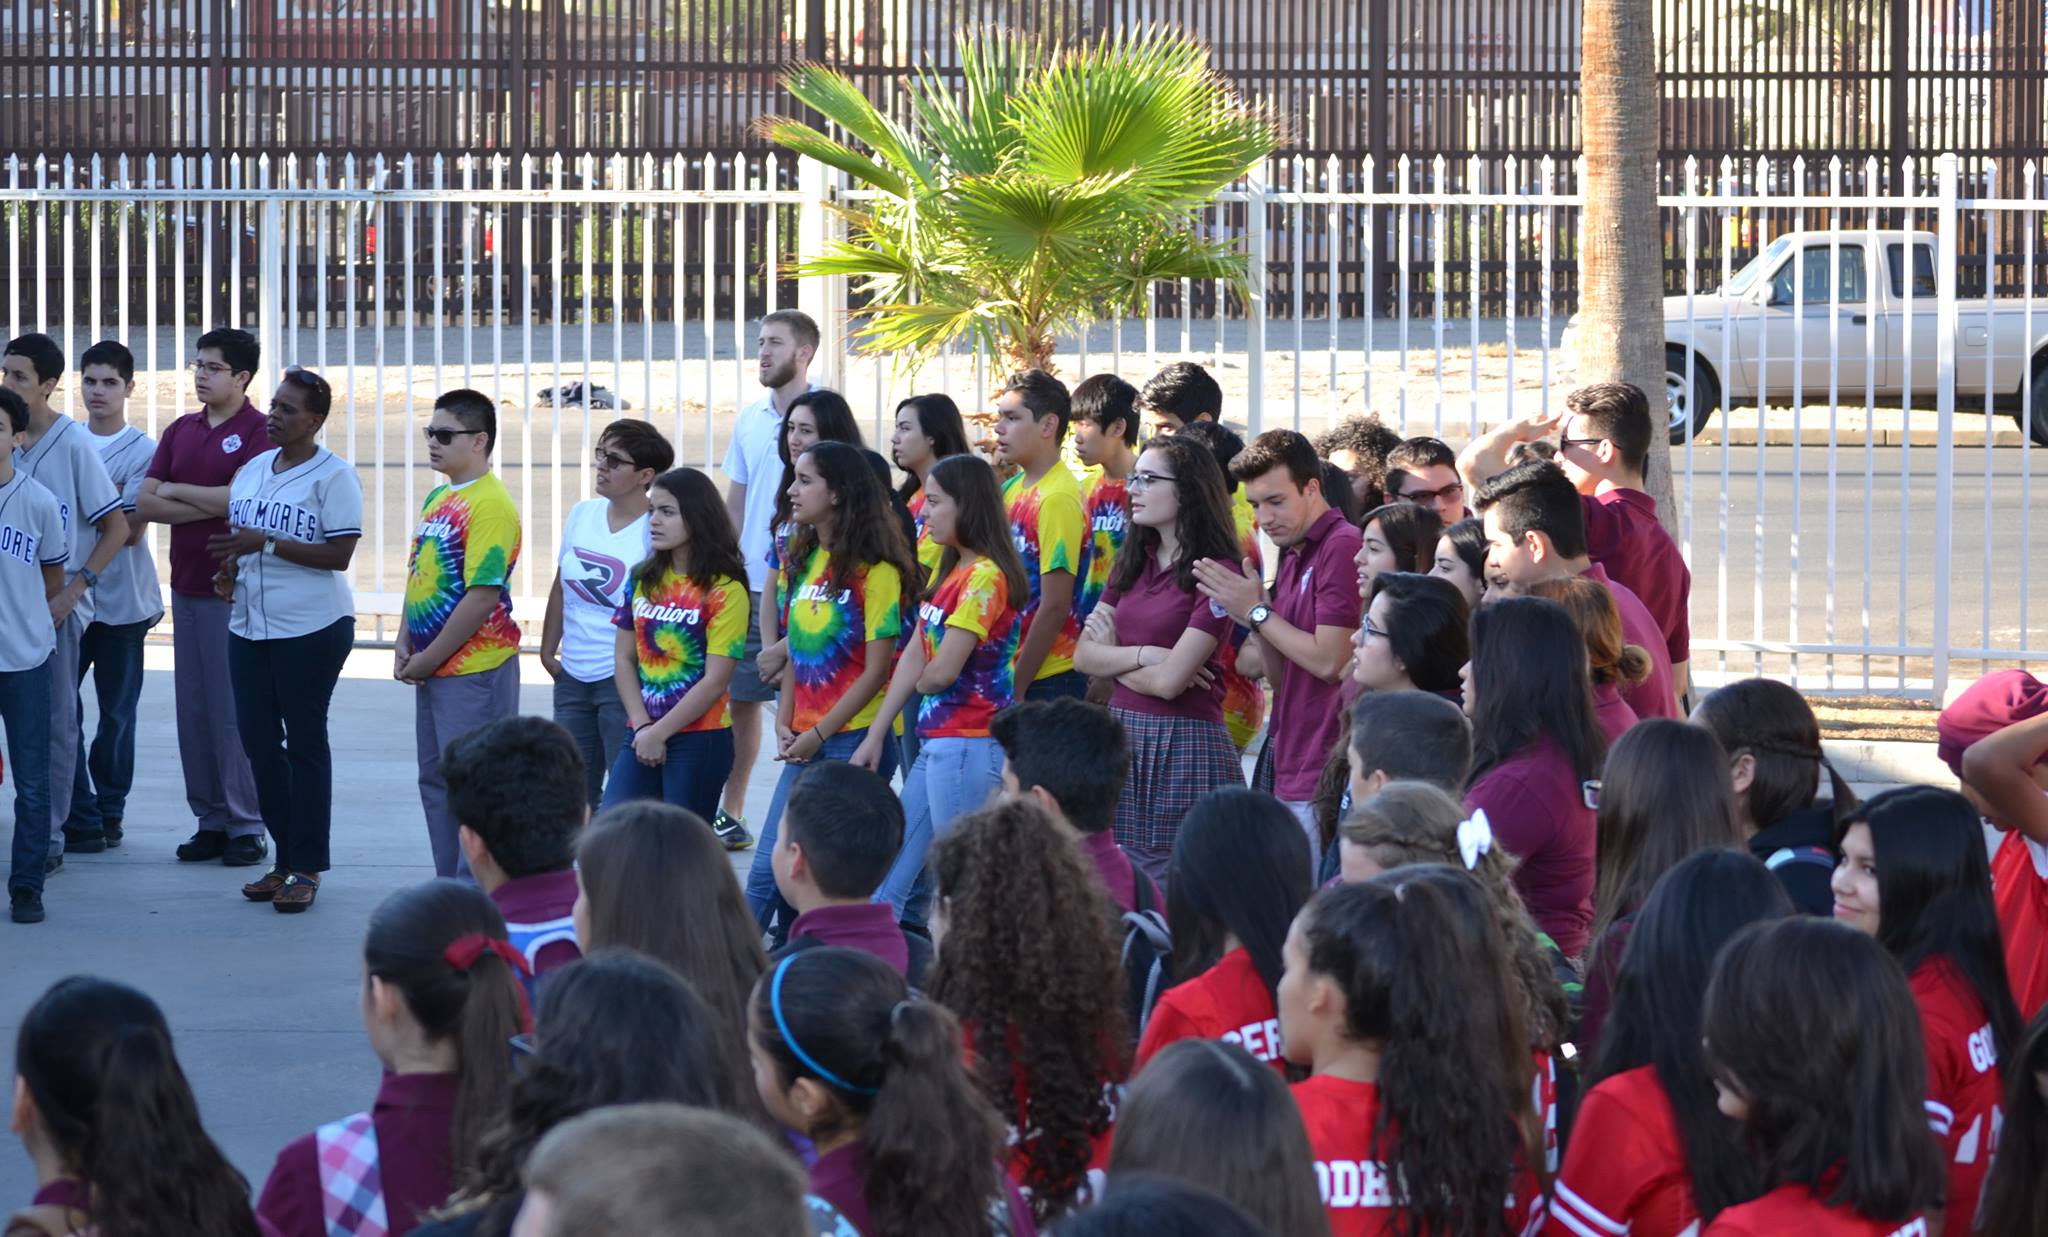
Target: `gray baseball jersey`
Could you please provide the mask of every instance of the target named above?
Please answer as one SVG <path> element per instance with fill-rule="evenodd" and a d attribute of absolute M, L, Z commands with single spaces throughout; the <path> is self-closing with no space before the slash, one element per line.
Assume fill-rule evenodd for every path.
<path fill-rule="evenodd" d="M 65 557 L 64 530 L 57 497 L 19 467 L 9 482 L 0 488 L 0 672 L 16 672 L 33 669 L 49 659 L 55 647 L 55 633 L 46 599 L 42 571 L 45 566 L 61 565 Z"/>
<path fill-rule="evenodd" d="M 25 470 L 56 497 L 64 530 L 66 577 L 76 573 L 85 564 L 98 538 L 92 526 L 120 505 L 120 497 L 86 426 L 61 414 L 32 447 L 14 451 L 15 466 Z M 92 593 L 89 589 L 74 612 L 87 623 L 95 617 Z"/>
<path fill-rule="evenodd" d="M 165 611 L 156 564 L 146 542 L 124 547 L 101 575 L 93 593 L 93 621 L 109 625 L 123 625 L 159 619 Z M 140 430 L 127 425 L 111 436 L 90 435 L 118 493 L 123 510 L 132 515 L 156 447 L 155 441 Z"/>
<path fill-rule="evenodd" d="M 235 529 L 257 529 L 279 540 L 312 544 L 361 535 L 363 511 L 362 487 L 351 464 L 321 447 L 307 460 L 281 472 L 272 471 L 279 452 L 273 447 L 239 468 L 231 484 L 228 522 Z M 305 566 L 259 552 L 240 558 L 229 631 L 251 640 L 281 639 L 311 634 L 355 613 L 353 598 L 344 573 Z"/>

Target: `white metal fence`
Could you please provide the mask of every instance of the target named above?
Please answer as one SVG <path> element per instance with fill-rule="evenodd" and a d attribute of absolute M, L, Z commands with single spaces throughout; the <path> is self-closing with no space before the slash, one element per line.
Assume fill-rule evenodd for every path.
<path fill-rule="evenodd" d="M 49 330 L 74 358 L 94 338 L 123 338 L 139 357 L 134 419 L 154 430 L 193 405 L 183 367 L 200 332 L 218 324 L 255 329 L 265 346 L 258 392 L 288 363 L 323 371 L 338 394 L 327 442 L 362 470 L 371 518 L 353 580 L 367 614 L 395 612 L 411 521 L 429 484 L 417 430 L 438 391 L 473 385 L 501 402 L 500 466 L 526 514 L 526 543 L 514 588 L 523 614 L 538 616 L 568 505 L 588 495 L 595 431 L 614 415 L 648 416 L 672 436 L 683 463 L 716 464 L 735 409 L 755 398 L 752 325 L 769 309 L 801 304 L 828 328 L 818 376 L 871 412 L 878 440 L 898 397 L 936 388 L 983 407 L 993 374 L 987 358 L 947 354 L 918 371 L 846 351 L 840 322 L 849 294 L 834 281 L 794 281 L 789 266 L 829 228 L 832 187 L 818 167 L 704 157 L 698 160 L 213 162 L 200 160 L 11 163 L 0 177 L 10 331 Z M 1698 409 L 1716 385 L 1722 396 L 1702 436 L 1673 449 L 1679 533 L 1694 571 L 1694 666 L 1700 673 L 1788 672 L 1817 687 L 1941 691 L 1951 664 L 2048 660 L 2035 629 L 2042 601 L 2031 565 L 2035 447 L 2004 405 L 2041 406 L 2048 305 L 2035 317 L 2045 216 L 2031 165 L 2010 185 L 1945 159 L 1932 183 L 1836 166 L 1704 168 L 1662 201 L 1671 302 L 1665 337 L 1696 344 L 1673 354 L 1671 388 Z M 1316 431 L 1370 409 L 1401 430 L 1460 440 L 1501 418 L 1554 408 L 1573 378 L 1562 344 L 1577 277 L 1560 220 L 1581 207 L 1571 169 L 1525 165 L 1485 185 L 1478 169 L 1404 163 L 1351 184 L 1306 164 L 1223 196 L 1205 226 L 1241 238 L 1257 273 L 1249 299 L 1215 286 L 1161 285 L 1139 318 L 1095 326 L 1056 359 L 1070 376 L 1110 368 L 1136 381 L 1184 356 L 1213 367 L 1241 421 Z M 1792 229 L 1836 230 L 1814 275 L 1794 253 L 1795 277 L 1751 282 L 1747 296 L 1714 296 L 1773 235 Z M 1852 273 L 1841 262 L 1859 228 L 1900 232 L 1898 296 L 1887 293 L 1882 244 Z M 1909 232 L 1930 244 L 1926 285 Z"/>

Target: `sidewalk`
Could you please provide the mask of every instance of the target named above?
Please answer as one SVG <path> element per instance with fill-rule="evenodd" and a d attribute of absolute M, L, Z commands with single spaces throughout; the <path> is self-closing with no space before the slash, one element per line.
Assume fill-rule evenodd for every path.
<path fill-rule="evenodd" d="M 389 679 L 389 651 L 358 651 L 337 689 L 329 728 L 336 761 L 334 863 L 315 907 L 302 916 L 283 916 L 240 897 L 239 886 L 264 870 L 176 863 L 171 852 L 192 831 L 177 760 L 168 647 L 152 646 L 141 707 L 137 774 L 124 847 L 101 855 L 71 856 L 46 889 L 47 923 L 30 926 L 0 924 L 0 1046 L 11 1056 L 21 1016 L 50 983 L 69 974 L 92 973 L 136 985 L 162 1004 L 209 1130 L 257 1191 L 282 1145 L 326 1120 L 366 1108 L 374 1096 L 380 1070 L 360 1027 L 361 937 L 371 911 L 388 892 L 433 876 L 417 794 L 411 691 Z M 23 1206 L 34 1190 L 32 1167 L 11 1136 L 0 1149 L 0 1201 Z M 530 656 L 522 660 L 522 711 L 549 714 L 547 676 Z M 780 766 L 763 759 L 756 765 L 749 801 L 751 817 L 764 812 Z M 0 829 L 12 827 L 12 787 L 0 792 Z M 754 853 L 732 856 L 741 871 Z"/>

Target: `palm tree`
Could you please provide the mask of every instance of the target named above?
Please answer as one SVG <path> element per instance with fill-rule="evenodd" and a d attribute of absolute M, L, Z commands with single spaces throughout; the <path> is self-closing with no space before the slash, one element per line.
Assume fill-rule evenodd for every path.
<path fill-rule="evenodd" d="M 848 77 L 822 65 L 799 64 L 784 76 L 790 94 L 849 137 L 843 142 L 793 118 L 765 117 L 759 127 L 774 143 L 839 169 L 873 194 L 840 203 L 848 234 L 797 268 L 803 276 L 848 276 L 868 301 L 855 314 L 859 347 L 917 363 L 956 341 L 998 353 L 1017 368 L 1049 365 L 1056 336 L 1139 306 L 1155 280 L 1220 279 L 1244 291 L 1247 265 L 1231 241 L 1207 239 L 1197 223 L 1200 209 L 1272 153 L 1280 130 L 1268 109 L 1246 101 L 1210 68 L 1207 50 L 1183 33 L 1156 27 L 1056 52 L 1035 37 L 989 27 L 959 35 L 957 87 L 926 65 L 909 86 L 909 124 L 881 112 Z"/>

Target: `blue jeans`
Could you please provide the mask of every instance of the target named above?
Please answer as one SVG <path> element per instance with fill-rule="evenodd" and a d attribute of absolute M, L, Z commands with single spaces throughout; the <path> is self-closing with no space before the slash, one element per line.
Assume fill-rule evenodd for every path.
<path fill-rule="evenodd" d="M 125 816 L 125 802 L 133 782 L 137 707 L 144 680 L 144 640 L 156 619 L 117 625 L 90 623 L 83 632 L 78 667 L 80 688 L 87 670 L 93 675 L 98 713 L 96 730 L 88 749 L 82 730 L 79 739 L 79 754 L 74 771 L 71 811 L 64 825 L 65 834 L 91 838 L 103 834 L 106 820 L 119 821 Z"/>
<path fill-rule="evenodd" d="M 604 809 L 635 800 L 658 799 L 692 812 L 708 824 L 714 818 L 722 791 L 734 763 L 734 743 L 729 726 L 710 730 L 678 733 L 667 740 L 665 763 L 651 767 L 640 762 L 630 741 L 623 744 L 611 771 L 603 801 Z"/>
<path fill-rule="evenodd" d="M 782 936 L 796 915 L 781 896 L 775 882 L 770 858 L 779 834 L 779 824 L 792 786 L 800 775 L 817 763 L 828 761 L 848 762 L 868 733 L 868 728 L 839 731 L 825 740 L 818 755 L 806 763 L 785 762 L 764 817 L 745 885 L 748 906 L 764 931 L 779 920 Z M 892 738 L 883 744 L 877 772 L 886 782 L 894 772 L 896 745 Z"/>
<path fill-rule="evenodd" d="M 14 820 L 8 888 L 42 891 L 49 848 L 51 816 L 49 774 L 54 684 L 51 663 L 47 659 L 39 666 L 22 671 L 0 672 L 0 724 L 5 726 L 8 746 L 7 774 L 14 782 Z"/>
<path fill-rule="evenodd" d="M 605 778 L 628 734 L 626 713 L 613 678 L 587 683 L 565 673 L 553 682 L 553 719 L 570 732 L 584 758 L 586 796 L 593 812 L 602 805 Z"/>
<path fill-rule="evenodd" d="M 872 901 L 890 901 L 902 920 L 933 840 L 945 834 L 958 817 L 982 807 L 1000 787 L 1004 755 L 995 738 L 934 737 L 923 740 L 918 757 L 905 780 L 902 796 L 906 815 L 904 845 Z"/>

